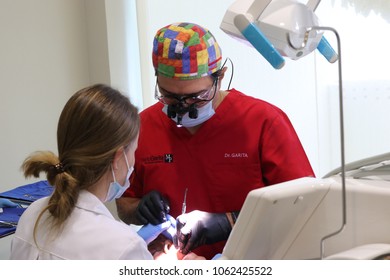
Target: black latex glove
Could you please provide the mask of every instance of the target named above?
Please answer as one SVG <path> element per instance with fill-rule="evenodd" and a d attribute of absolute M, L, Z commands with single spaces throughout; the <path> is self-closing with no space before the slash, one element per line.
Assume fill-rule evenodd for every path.
<path fill-rule="evenodd" d="M 154 225 L 160 224 L 167 221 L 166 214 L 168 214 L 170 209 L 168 202 L 158 191 L 152 191 L 147 194 L 143 196 L 137 207 L 136 211 L 136 215 L 138 219 L 142 224 L 146 224 L 150 223 Z"/>
<path fill-rule="evenodd" d="M 223 240 L 227 240 L 232 228 L 225 213 L 209 213 L 196 210 L 189 213 L 181 215 L 176 219 L 177 239 L 177 245 L 183 254 L 186 254 L 198 247 L 205 244 L 212 244 Z"/>

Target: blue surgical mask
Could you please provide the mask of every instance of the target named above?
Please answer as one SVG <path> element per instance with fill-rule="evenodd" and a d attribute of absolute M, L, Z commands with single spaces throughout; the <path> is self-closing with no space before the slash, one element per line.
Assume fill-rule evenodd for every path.
<path fill-rule="evenodd" d="M 199 108 L 197 108 L 198 113 L 198 117 L 194 119 L 190 118 L 188 112 L 183 115 L 182 118 L 181 122 L 184 127 L 193 127 L 201 124 L 210 119 L 215 113 L 215 111 L 212 105 L 211 101 L 205 105 Z M 162 110 L 166 115 L 168 110 L 168 105 L 165 104 Z M 171 119 L 177 123 L 177 115 L 175 118 Z"/>
<path fill-rule="evenodd" d="M 123 186 L 116 181 L 115 175 L 112 166 L 111 167 L 112 174 L 113 176 L 114 182 L 111 182 L 108 190 L 106 198 L 104 202 L 108 202 L 118 198 L 122 196 L 125 191 L 130 187 L 130 181 L 129 179 L 134 169 L 133 167 L 129 167 L 128 161 L 125 152 L 124 153 L 125 159 L 128 169 L 127 175 L 126 176 L 125 183 Z"/>

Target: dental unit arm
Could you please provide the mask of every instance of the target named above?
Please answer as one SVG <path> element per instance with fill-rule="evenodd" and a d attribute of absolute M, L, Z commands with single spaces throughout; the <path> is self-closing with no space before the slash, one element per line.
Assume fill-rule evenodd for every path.
<path fill-rule="evenodd" d="M 227 10 L 220 26 L 222 30 L 231 36 L 252 46 L 276 69 L 281 69 L 285 63 L 284 56 L 296 60 L 305 56 L 316 49 L 331 63 L 337 61 L 338 56 L 324 36 L 323 32 L 311 28 L 319 26 L 318 19 L 314 12 L 321 0 L 309 0 L 306 5 L 295 0 L 237 0 Z"/>

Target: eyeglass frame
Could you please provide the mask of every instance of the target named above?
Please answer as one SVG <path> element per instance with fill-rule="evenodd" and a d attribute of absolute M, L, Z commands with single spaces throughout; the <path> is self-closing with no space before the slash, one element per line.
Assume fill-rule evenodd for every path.
<path fill-rule="evenodd" d="M 196 104 L 203 102 L 208 102 L 214 99 L 215 95 L 216 95 L 219 78 L 219 70 L 211 75 L 212 79 L 213 79 L 213 83 L 209 89 L 204 93 L 194 96 L 194 94 L 186 94 L 180 95 L 172 93 L 165 91 L 169 94 L 165 95 L 161 94 L 161 89 L 158 84 L 158 77 L 156 78 L 155 93 L 155 99 L 162 103 L 166 105 L 183 104 L 189 105 Z M 167 98 L 178 102 L 173 102 L 171 103 L 164 101 L 164 98 Z M 208 97 L 205 99 L 200 98 L 201 94 L 202 95 L 206 95 Z M 210 93 L 213 89 L 214 87 L 214 91 L 211 97 L 209 99 Z M 186 101 L 189 99 L 193 101 L 194 102 L 189 103 Z"/>

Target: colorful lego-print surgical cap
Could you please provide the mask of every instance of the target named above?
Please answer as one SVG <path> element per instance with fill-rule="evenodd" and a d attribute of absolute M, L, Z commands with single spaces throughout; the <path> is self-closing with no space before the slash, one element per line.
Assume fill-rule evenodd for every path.
<path fill-rule="evenodd" d="M 195 79 L 210 75 L 220 69 L 221 65 L 221 50 L 217 42 L 211 32 L 201 26 L 191 23 L 175 23 L 162 28 L 156 32 L 153 44 L 153 54 L 152 52 L 153 65 L 157 74 L 172 78 L 183 80 Z"/>

